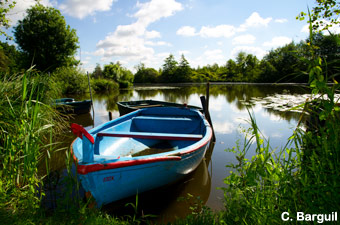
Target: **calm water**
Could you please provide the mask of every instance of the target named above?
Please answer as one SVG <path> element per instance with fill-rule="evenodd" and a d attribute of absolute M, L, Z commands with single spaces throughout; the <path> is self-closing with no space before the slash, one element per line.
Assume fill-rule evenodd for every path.
<path fill-rule="evenodd" d="M 249 116 L 245 105 L 251 106 L 258 125 L 264 137 L 269 139 L 273 149 L 283 147 L 298 122 L 300 114 L 296 112 L 285 112 L 282 106 L 293 106 L 294 100 L 309 92 L 303 86 L 285 85 L 268 85 L 222 84 L 216 85 L 210 84 L 210 93 L 209 108 L 216 137 L 216 143 L 210 147 L 209 151 L 197 170 L 185 179 L 174 185 L 139 195 L 139 204 L 144 214 L 160 215 L 158 221 L 170 221 L 177 217 L 182 217 L 191 212 L 189 208 L 192 204 L 200 202 L 214 210 L 223 209 L 223 192 L 216 188 L 224 186 L 223 179 L 230 173 L 226 165 L 230 163 L 236 163 L 235 155 L 224 150 L 234 147 L 238 140 L 242 145 L 245 134 L 241 131 L 248 127 Z M 155 87 L 135 87 L 131 90 L 122 90 L 116 93 L 94 95 L 94 120 L 92 113 L 79 116 L 72 121 L 81 124 L 88 130 L 103 123 L 109 121 L 109 111 L 114 119 L 120 116 L 115 102 L 144 99 L 153 99 L 201 106 L 200 96 L 205 95 L 206 85 L 194 86 L 172 87 L 159 86 Z M 134 198 L 122 201 L 105 206 L 103 210 L 115 214 L 126 213 L 124 205 L 128 202 L 134 202 Z M 64 156 L 56 157 L 54 167 L 56 169 L 62 169 L 64 164 Z M 78 100 L 89 98 L 88 96 L 75 96 Z M 69 146 L 73 138 L 71 138 L 64 143 Z M 250 152 L 250 156 L 255 152 Z"/>

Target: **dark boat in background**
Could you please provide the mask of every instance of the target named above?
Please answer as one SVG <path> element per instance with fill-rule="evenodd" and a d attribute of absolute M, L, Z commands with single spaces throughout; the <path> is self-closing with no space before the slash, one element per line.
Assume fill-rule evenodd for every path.
<path fill-rule="evenodd" d="M 91 108 L 92 102 L 91 100 L 77 101 L 76 101 L 72 98 L 62 98 L 60 99 L 56 99 L 55 103 L 54 104 L 58 110 L 63 112 L 65 113 L 82 114 L 89 113 Z"/>
<path fill-rule="evenodd" d="M 129 113 L 139 109 L 153 107 L 170 107 L 187 108 L 196 109 L 202 112 L 203 111 L 202 108 L 195 106 L 183 104 L 174 103 L 170 102 L 159 101 L 155 100 L 136 100 L 138 101 L 133 101 L 117 102 L 118 108 L 120 115 L 121 116 L 122 116 Z"/>

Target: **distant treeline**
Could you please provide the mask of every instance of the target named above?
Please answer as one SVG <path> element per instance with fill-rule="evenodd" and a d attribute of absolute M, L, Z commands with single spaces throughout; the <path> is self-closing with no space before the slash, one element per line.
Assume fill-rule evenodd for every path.
<path fill-rule="evenodd" d="M 154 82 L 167 83 L 198 82 L 214 81 L 215 82 L 257 82 L 270 83 L 277 82 L 281 83 L 288 82 L 307 83 L 309 78 L 308 74 L 304 71 L 308 71 L 308 64 L 305 62 L 311 58 L 311 54 L 308 46 L 310 41 L 308 39 L 297 44 L 293 42 L 284 46 L 272 50 L 260 61 L 256 56 L 242 52 L 238 54 L 235 60 L 229 59 L 225 65 L 220 66 L 216 64 L 195 68 L 190 67 L 188 62 L 183 55 L 178 63 L 171 53 L 165 60 L 162 69 L 157 71 L 153 68 L 146 68 L 144 64 L 137 65 L 137 71 L 134 77 L 134 83 L 156 83 Z M 324 59 L 326 60 L 329 72 L 328 77 L 336 76 L 340 68 L 340 43 L 337 43 L 335 36 L 325 36 L 320 33 L 314 37 L 313 44 L 318 47 L 315 52 Z"/>
<path fill-rule="evenodd" d="M 152 68 L 148 68 L 142 63 L 136 66 L 136 74 L 125 68 L 118 62 L 104 65 L 103 70 L 98 63 L 95 69 L 91 74 L 93 86 L 98 91 L 107 91 L 119 87 L 124 88 L 128 87 L 133 83 L 173 83 L 196 82 L 252 82 L 271 83 L 275 82 L 282 83 L 292 82 L 301 83 L 308 83 L 309 75 L 304 71 L 308 71 L 308 64 L 306 63 L 312 56 L 309 50 L 310 39 L 296 43 L 293 42 L 284 46 L 272 50 L 260 60 L 256 56 L 243 52 L 239 52 L 235 60 L 230 59 L 223 65 L 214 64 L 196 68 L 192 68 L 183 54 L 178 62 L 171 53 L 165 60 L 162 67 L 158 70 Z M 338 75 L 340 67 L 340 43 L 337 43 L 335 35 L 324 35 L 320 33 L 314 36 L 313 44 L 317 47 L 314 54 L 322 57 L 327 62 L 328 78 L 334 78 Z M 12 45 L 5 43 L 0 43 L 0 73 L 15 74 L 27 68 L 27 60 L 24 55 Z M 78 82 L 81 71 L 73 66 L 73 69 L 63 69 L 66 73 L 62 77 L 58 73 L 57 78 L 63 78 L 59 83 L 63 83 L 62 87 L 69 87 L 70 91 L 64 90 L 65 94 L 75 89 L 74 86 Z M 75 74 L 79 74 L 75 80 L 68 85 L 68 80 L 67 76 L 71 76 L 73 70 Z M 60 68 L 57 68 L 54 73 L 60 72 Z M 76 89 L 78 92 L 81 88 Z"/>

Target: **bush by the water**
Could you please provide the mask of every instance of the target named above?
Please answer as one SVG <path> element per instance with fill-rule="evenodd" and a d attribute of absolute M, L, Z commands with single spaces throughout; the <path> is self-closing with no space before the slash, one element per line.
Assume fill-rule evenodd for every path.
<path fill-rule="evenodd" d="M 83 72 L 77 67 L 60 67 L 62 68 L 57 68 L 56 71 L 51 74 L 52 77 L 55 83 L 61 94 L 73 94 L 84 93 L 88 91 L 88 82 L 86 74 Z"/>
<path fill-rule="evenodd" d="M 92 87 L 94 91 L 99 92 L 107 92 L 119 89 L 119 84 L 114 81 L 106 79 L 92 79 L 91 82 L 91 87 Z"/>

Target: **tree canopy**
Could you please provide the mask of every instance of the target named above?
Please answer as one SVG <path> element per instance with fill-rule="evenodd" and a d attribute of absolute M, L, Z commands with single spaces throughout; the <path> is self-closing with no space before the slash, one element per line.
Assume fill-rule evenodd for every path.
<path fill-rule="evenodd" d="M 51 7 L 46 7 L 40 4 L 37 4 L 27 10 L 27 16 L 22 20 L 20 20 L 14 30 L 15 41 L 21 50 L 26 54 L 32 65 L 35 65 L 38 70 L 45 71 L 54 71 L 56 68 L 64 66 L 70 66 L 77 65 L 78 63 L 74 56 L 78 47 L 78 38 L 74 29 L 71 29 L 69 25 L 66 25 L 66 22 L 60 11 Z"/>

